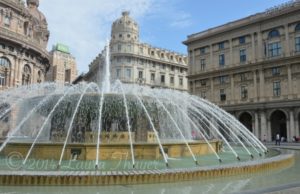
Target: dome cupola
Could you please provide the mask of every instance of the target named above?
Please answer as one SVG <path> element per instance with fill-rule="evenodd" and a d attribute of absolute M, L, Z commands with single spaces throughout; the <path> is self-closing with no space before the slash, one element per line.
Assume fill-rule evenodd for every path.
<path fill-rule="evenodd" d="M 112 41 L 138 41 L 139 39 L 139 28 L 137 22 L 135 21 L 129 16 L 131 14 L 127 11 L 123 11 L 125 12 L 122 12 L 122 17 L 113 22 L 112 27 L 111 37 Z"/>

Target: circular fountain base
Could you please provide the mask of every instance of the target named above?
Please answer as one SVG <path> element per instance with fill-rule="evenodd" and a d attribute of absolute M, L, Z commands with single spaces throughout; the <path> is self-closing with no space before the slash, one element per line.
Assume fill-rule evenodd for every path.
<path fill-rule="evenodd" d="M 131 147 L 129 143 L 119 143 L 115 142 L 111 143 L 101 143 L 99 149 L 99 160 L 131 160 Z M 67 145 L 64 153 L 63 160 L 95 160 L 97 152 L 97 144 L 91 143 L 73 143 Z M 44 160 L 59 160 L 61 156 L 63 145 L 63 143 L 41 143 L 35 144 L 34 148 L 29 158 Z M 158 160 L 163 158 L 158 143 L 152 142 L 154 143 L 133 143 L 134 158 L 138 160 Z M 191 157 L 191 153 L 185 142 L 169 141 L 162 144 L 165 153 L 171 158 Z M 16 152 L 24 159 L 33 143 L 11 143 L 6 146 L 3 152 L 6 157 Z M 213 153 L 213 152 L 205 141 L 190 141 L 188 143 L 191 150 L 195 156 L 207 155 Z M 211 140 L 210 143 L 215 152 L 219 152 L 222 146 L 222 142 L 217 140 Z"/>
<path fill-rule="evenodd" d="M 161 183 L 197 180 L 204 178 L 212 178 L 237 175 L 263 172 L 286 168 L 294 164 L 294 155 L 280 155 L 270 158 L 240 163 L 240 165 L 232 164 L 218 166 L 204 167 L 198 167 L 183 169 L 148 170 L 115 171 L 102 172 L 100 171 L 28 171 L 0 171 L 0 185 L 13 186 L 57 186 L 82 186 L 105 185 L 119 185 L 138 184 Z"/>

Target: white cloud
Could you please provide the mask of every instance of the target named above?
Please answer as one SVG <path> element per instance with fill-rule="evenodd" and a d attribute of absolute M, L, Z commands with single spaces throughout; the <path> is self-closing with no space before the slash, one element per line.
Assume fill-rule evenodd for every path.
<path fill-rule="evenodd" d="M 185 28 L 191 26 L 192 24 L 192 22 L 191 15 L 187 13 L 183 12 L 180 12 L 175 14 L 173 20 L 170 25 L 173 27 L 181 28 Z"/>
<path fill-rule="evenodd" d="M 148 13 L 152 5 L 157 5 L 157 0 L 87 0 L 83 1 L 73 0 L 44 0 L 40 2 L 40 10 L 46 15 L 48 22 L 50 31 L 49 50 L 55 43 L 63 43 L 69 46 L 72 53 L 76 58 L 79 72 L 87 72 L 89 64 L 104 47 L 106 39 L 110 37 L 111 25 L 114 20 L 120 16 L 122 11 L 127 10 L 131 12 L 132 17 L 138 20 Z"/>

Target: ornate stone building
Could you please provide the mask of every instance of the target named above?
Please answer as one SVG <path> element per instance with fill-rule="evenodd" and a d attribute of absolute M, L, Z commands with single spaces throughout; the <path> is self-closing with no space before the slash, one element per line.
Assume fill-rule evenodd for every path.
<path fill-rule="evenodd" d="M 46 49 L 49 36 L 49 32 L 47 28 L 47 22 L 45 16 L 38 10 L 39 0 L 27 0 L 27 7 L 25 7 L 25 3 L 21 0 L 1 0 L 0 3 L 0 90 L 12 87 L 16 87 L 22 85 L 37 83 L 44 81 L 45 75 L 49 66 L 49 54 Z"/>
<path fill-rule="evenodd" d="M 71 83 L 76 79 L 77 75 L 77 67 L 75 58 L 71 55 L 70 51 L 68 46 L 62 44 L 59 44 L 55 45 L 50 53 L 50 60 L 51 66 L 49 70 L 46 75 L 46 81 L 59 83 L 63 84 L 67 83 Z"/>
<path fill-rule="evenodd" d="M 263 140 L 273 140 L 277 133 L 291 141 L 293 136 L 299 136 L 300 110 L 300 3 L 299 0 L 273 8 L 269 9 L 262 13 L 260 13 L 201 32 L 190 35 L 184 43 L 188 46 L 189 68 L 188 76 L 189 84 L 189 91 L 193 94 L 203 97 L 219 105 L 226 110 L 234 115 L 243 123 L 258 137 Z"/>
<path fill-rule="evenodd" d="M 164 87 L 182 90 L 187 90 L 187 81 L 186 77 L 187 71 L 187 60 L 186 56 L 164 49 L 157 48 L 147 44 L 139 42 L 139 25 L 129 16 L 129 12 L 123 12 L 121 18 L 113 22 L 111 34 L 110 48 L 111 58 L 111 71 L 112 81 L 118 79 L 125 83 L 136 83 L 148 85 L 155 87 Z M 82 78 L 87 81 L 101 82 L 105 68 L 105 50 L 99 54 L 93 62 L 89 66 L 89 72 Z"/>

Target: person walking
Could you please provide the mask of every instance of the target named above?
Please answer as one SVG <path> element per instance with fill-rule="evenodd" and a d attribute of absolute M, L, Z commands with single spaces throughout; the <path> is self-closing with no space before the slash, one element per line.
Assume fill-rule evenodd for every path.
<path fill-rule="evenodd" d="M 277 143 L 280 147 L 280 137 L 279 133 L 276 134 L 275 145 L 277 145 Z"/>

